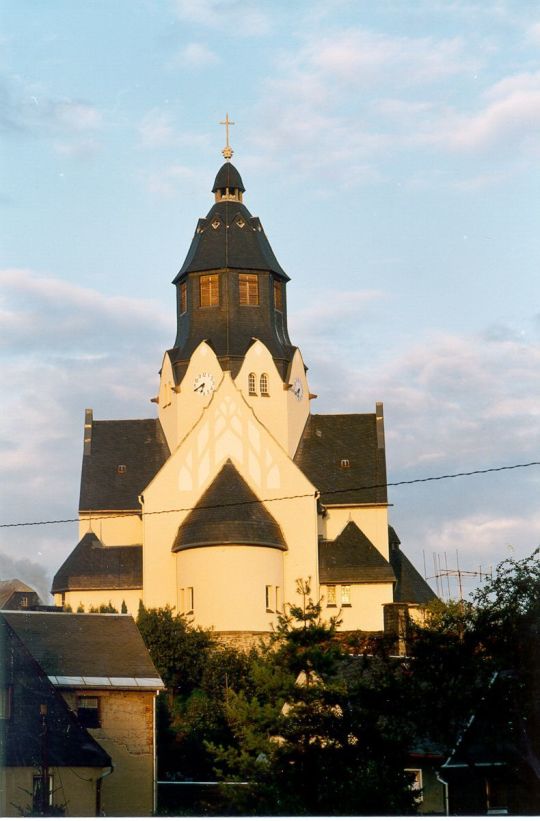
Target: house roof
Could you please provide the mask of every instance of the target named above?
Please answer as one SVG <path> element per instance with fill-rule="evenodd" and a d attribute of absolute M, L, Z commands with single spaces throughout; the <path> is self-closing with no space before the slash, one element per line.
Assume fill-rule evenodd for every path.
<path fill-rule="evenodd" d="M 278 523 L 248 485 L 231 461 L 227 460 L 219 473 L 180 526 L 172 550 L 176 552 L 191 548 L 206 546 L 229 544 L 263 546 L 286 550 L 287 546 Z"/>
<path fill-rule="evenodd" d="M 321 500 L 324 505 L 379 503 L 387 503 L 385 452 L 377 434 L 377 414 L 347 414 L 325 415 L 317 414 L 309 417 L 301 438 L 294 460 L 297 465 L 321 493 Z M 341 461 L 349 460 L 349 467 L 342 467 Z"/>
<path fill-rule="evenodd" d="M 36 591 L 18 579 L 11 579 L 9 580 L 0 580 L 0 609 L 7 603 L 14 593 L 32 593 L 37 596 Z"/>
<path fill-rule="evenodd" d="M 395 576 L 390 564 L 354 522 L 349 522 L 334 541 L 324 541 L 319 544 L 319 574 L 321 583 L 340 583 L 395 582 Z"/>
<path fill-rule="evenodd" d="M 47 732 L 47 757 L 49 766 L 96 767 L 102 768 L 112 765 L 108 754 L 81 724 L 51 683 L 45 672 L 16 633 L 8 623 L 8 617 L 2 613 L 0 617 L 0 658 L 11 658 L 11 665 L 0 665 L 0 686 L 13 688 L 10 720 L 1 722 L 0 733 L 0 761 L 6 767 L 39 767 L 42 755 L 42 726 L 41 705 L 45 704 L 47 708 L 46 720 Z"/>
<path fill-rule="evenodd" d="M 91 431 L 90 453 L 83 456 L 79 509 L 83 511 L 92 510 L 140 510 L 138 496 L 156 474 L 170 454 L 159 420 L 155 419 L 139 419 L 137 420 L 119 420 L 93 421 Z M 118 465 L 125 465 L 125 472 L 118 472 Z"/>
<path fill-rule="evenodd" d="M 394 601 L 421 604 L 427 604 L 438 597 L 400 548 L 400 541 L 393 527 L 389 527 L 390 561 L 396 577 L 397 582 L 394 592 Z"/>
<path fill-rule="evenodd" d="M 60 686 L 82 686 L 82 679 L 89 679 L 89 686 L 98 686 L 100 681 L 105 686 L 152 689 L 163 685 L 132 616 L 109 614 L 84 614 L 40 612 L 4 612 L 3 617 L 50 678 L 54 678 Z"/>
<path fill-rule="evenodd" d="M 142 545 L 117 546 L 105 547 L 93 532 L 87 532 L 62 565 L 54 577 L 51 592 L 56 593 L 72 590 L 142 589 L 143 580 L 142 571 Z"/>

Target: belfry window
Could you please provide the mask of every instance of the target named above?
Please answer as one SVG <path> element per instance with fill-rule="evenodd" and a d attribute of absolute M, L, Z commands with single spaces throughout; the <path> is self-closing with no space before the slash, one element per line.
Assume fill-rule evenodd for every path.
<path fill-rule="evenodd" d="M 283 311 L 283 295 L 282 284 L 279 280 L 274 280 L 273 286 L 274 298 L 274 306 L 276 310 Z"/>
<path fill-rule="evenodd" d="M 259 305 L 258 274 L 239 274 L 239 305 Z"/>
<path fill-rule="evenodd" d="M 216 273 L 211 275 L 204 275 L 200 276 L 200 307 L 212 307 L 219 306 L 219 277 Z"/>
<path fill-rule="evenodd" d="M 260 378 L 260 391 L 261 395 L 265 396 L 269 396 L 269 392 L 268 377 L 266 373 L 263 373 Z"/>
<path fill-rule="evenodd" d="M 248 377 L 248 390 L 250 395 L 256 395 L 256 377 L 255 373 L 250 373 Z"/>
<path fill-rule="evenodd" d="M 182 314 L 186 313 L 187 309 L 187 282 L 182 282 L 180 286 L 180 313 Z"/>

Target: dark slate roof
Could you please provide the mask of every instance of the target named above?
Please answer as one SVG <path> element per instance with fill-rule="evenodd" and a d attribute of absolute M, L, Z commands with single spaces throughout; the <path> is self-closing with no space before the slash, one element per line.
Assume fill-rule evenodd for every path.
<path fill-rule="evenodd" d="M 37 597 L 36 591 L 18 579 L 13 579 L 9 580 L 0 580 L 0 610 L 7 604 L 14 593 L 32 593 Z"/>
<path fill-rule="evenodd" d="M 5 612 L 3 617 L 48 676 L 64 676 L 154 679 L 159 677 L 133 618 L 127 615 L 58 613 L 45 612 Z"/>
<path fill-rule="evenodd" d="M 45 672 L 7 622 L 8 616 L 0 615 L 0 659 L 11 659 L 10 665 L 0 664 L 0 687 L 13 687 L 13 696 L 11 700 L 11 719 L 0 722 L 0 762 L 7 767 L 39 767 L 42 755 L 42 719 L 40 713 L 40 705 L 45 704 L 47 708 L 47 755 L 49 767 L 95 767 L 104 768 L 111 765 L 110 757 L 82 725 L 50 682 Z M 28 803 L 22 795 L 21 804 Z"/>
<path fill-rule="evenodd" d="M 319 574 L 321 583 L 350 583 L 395 582 L 395 576 L 390 564 L 354 522 L 349 522 L 334 541 L 324 541 L 319 544 Z"/>
<path fill-rule="evenodd" d="M 286 550 L 287 546 L 278 523 L 248 485 L 231 461 L 227 461 L 212 483 L 180 526 L 172 549 L 174 552 L 197 547 L 229 544 L 263 546 Z"/>
<path fill-rule="evenodd" d="M 119 420 L 96 421 L 92 423 L 90 454 L 83 456 L 79 507 L 80 511 L 95 510 L 140 510 L 138 496 L 156 474 L 170 454 L 159 420 L 155 419 Z M 126 472 L 120 475 L 117 470 L 118 465 L 126 465 Z"/>
<path fill-rule="evenodd" d="M 383 503 L 387 502 L 385 454 L 384 446 L 378 445 L 376 414 L 337 414 L 333 415 L 310 415 L 303 433 L 294 460 L 297 465 L 321 493 L 321 500 L 324 505 L 356 503 Z M 341 459 L 349 459 L 350 468 L 341 468 Z"/>
<path fill-rule="evenodd" d="M 217 190 L 227 188 L 235 188 L 244 193 L 245 189 L 241 176 L 236 167 L 229 162 L 225 162 L 219 170 L 216 176 L 212 190 L 214 194 Z"/>
<path fill-rule="evenodd" d="M 236 201 L 222 200 L 214 204 L 205 218 L 198 221 L 195 234 L 182 267 L 173 282 L 176 283 L 186 273 L 230 268 L 244 270 L 273 272 L 286 280 L 290 279 L 278 263 L 258 217 L 254 217 L 242 203 Z M 216 229 L 212 224 L 216 221 L 220 222 Z"/>
<path fill-rule="evenodd" d="M 142 545 L 119 546 L 105 547 L 94 533 L 87 532 L 54 576 L 51 592 L 56 593 L 73 590 L 90 590 L 135 589 L 142 588 Z"/>
<path fill-rule="evenodd" d="M 400 541 L 394 529 L 389 526 L 390 561 L 397 580 L 394 592 L 394 601 L 418 604 L 426 604 L 438 598 L 433 591 L 400 548 Z"/>

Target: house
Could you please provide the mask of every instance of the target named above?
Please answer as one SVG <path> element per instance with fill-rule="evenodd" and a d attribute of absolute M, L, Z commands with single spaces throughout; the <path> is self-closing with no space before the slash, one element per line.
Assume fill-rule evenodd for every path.
<path fill-rule="evenodd" d="M 9 580 L 0 580 L 0 610 L 23 610 L 40 605 L 40 600 L 36 591 L 18 579 L 13 579 Z"/>
<path fill-rule="evenodd" d="M 0 657 L 4 661 L 0 667 L 0 802 L 0 817 L 19 816 L 24 813 L 61 814 L 79 816 L 98 815 L 102 812 L 101 789 L 103 781 L 112 771 L 111 757 L 83 725 L 8 622 L 8 614 L 0 614 Z"/>
<path fill-rule="evenodd" d="M 83 614 L 44 612 L 4 612 L 1 617 L 8 628 L 43 672 L 56 697 L 60 697 L 81 730 L 101 751 L 102 760 L 107 760 L 110 769 L 105 778 L 100 776 L 99 803 L 104 815 L 149 816 L 155 809 L 156 754 L 155 743 L 155 697 L 164 686 L 151 660 L 132 616 L 111 614 Z"/>
<path fill-rule="evenodd" d="M 448 782 L 449 813 L 455 815 L 503 814 L 520 815 L 537 815 L 540 808 L 540 746 L 537 732 L 539 707 L 536 699 L 530 714 L 525 717 L 523 711 L 524 690 L 518 674 L 511 670 L 494 673 L 490 684 L 450 755 L 441 767 L 441 777 Z"/>
<path fill-rule="evenodd" d="M 80 498 L 80 541 L 55 575 L 52 588 L 56 605 L 95 607 L 108 602 L 134 613 L 140 599 L 148 608 L 169 605 L 201 625 L 213 629 L 225 642 L 246 643 L 268 632 L 285 602 L 298 602 L 297 579 L 310 579 L 314 596 L 323 598 L 327 616 L 341 609 L 341 630 L 383 631 L 385 606 L 406 598 L 411 609 L 436 596 L 425 583 L 407 586 L 403 577 L 413 568 L 398 546 L 391 552 L 389 541 L 386 460 L 383 405 L 377 401 L 374 411 L 351 414 L 319 414 L 311 412 L 312 394 L 302 354 L 289 338 L 287 311 L 289 277 L 276 258 L 260 221 L 244 205 L 245 187 L 228 148 L 213 185 L 214 203 L 206 217 L 198 220 L 191 245 L 174 281 L 177 295 L 177 335 L 174 345 L 163 355 L 158 392 L 151 400 L 157 407 L 157 419 L 96 420 L 91 409 L 86 410 Z"/>

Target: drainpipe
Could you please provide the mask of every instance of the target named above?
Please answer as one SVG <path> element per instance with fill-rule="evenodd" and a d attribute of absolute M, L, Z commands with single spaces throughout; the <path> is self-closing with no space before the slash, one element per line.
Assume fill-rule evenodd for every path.
<path fill-rule="evenodd" d="M 108 769 L 108 772 L 104 773 L 96 779 L 96 816 L 102 816 L 101 805 L 101 795 L 102 781 L 107 777 L 111 775 L 114 771 L 114 766 L 112 762 Z"/>
<path fill-rule="evenodd" d="M 443 786 L 444 797 L 445 811 L 445 815 L 449 817 L 449 784 L 441 778 L 440 774 L 437 770 L 435 773 L 437 779 Z"/>

